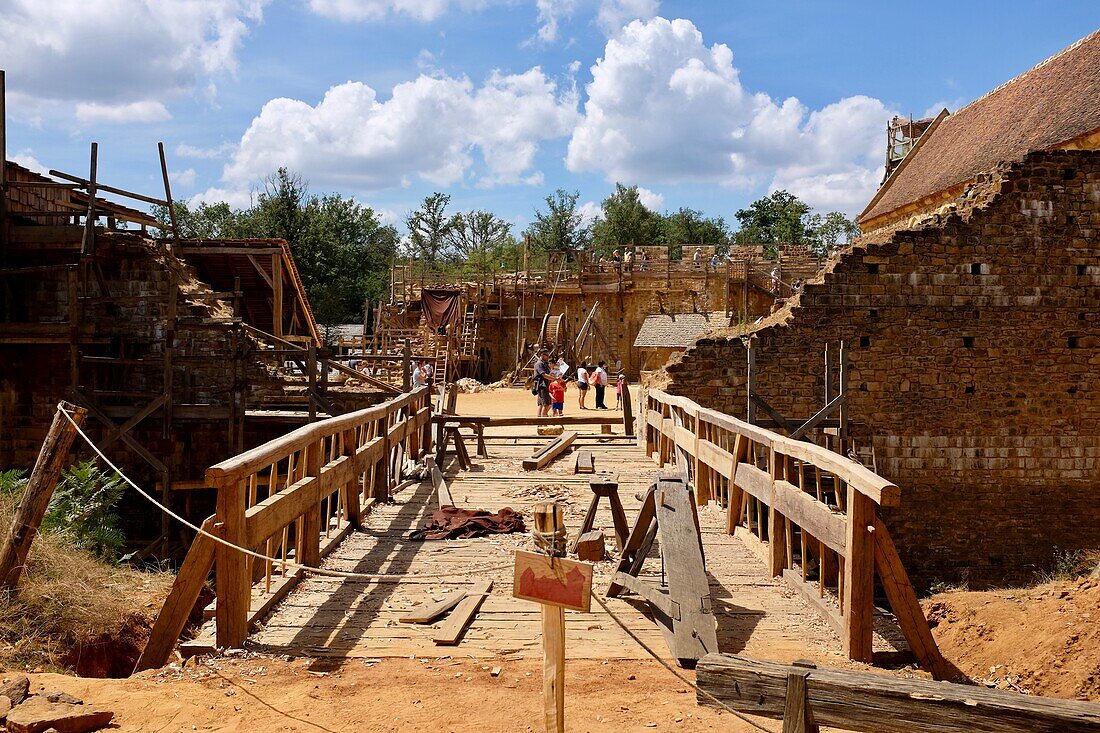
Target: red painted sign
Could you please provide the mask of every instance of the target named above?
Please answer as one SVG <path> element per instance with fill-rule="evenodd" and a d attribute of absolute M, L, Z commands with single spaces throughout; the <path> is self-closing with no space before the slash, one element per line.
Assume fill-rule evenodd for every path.
<path fill-rule="evenodd" d="M 591 564 L 519 550 L 516 554 L 513 591 L 514 597 L 586 612 L 590 610 L 593 569 Z"/>

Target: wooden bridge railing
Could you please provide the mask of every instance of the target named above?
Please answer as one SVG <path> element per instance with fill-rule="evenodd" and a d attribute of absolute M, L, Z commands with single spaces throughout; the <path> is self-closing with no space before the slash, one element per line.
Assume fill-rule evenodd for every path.
<path fill-rule="evenodd" d="M 424 387 L 372 407 L 304 426 L 207 469 L 207 484 L 218 489 L 216 512 L 202 527 L 236 547 L 228 546 L 199 533 L 188 553 L 137 666 L 137 671 L 164 665 L 213 564 L 216 576 L 216 644 L 224 648 L 241 647 L 247 637 L 253 583 L 261 583 L 269 591 L 275 573 L 287 578 L 287 560 L 314 568 L 321 561 L 321 541 L 346 526 L 359 526 L 364 499 L 387 499 L 397 483 L 405 457 L 418 457 L 430 448 L 431 409 L 429 388 Z M 260 560 L 234 549 L 239 546 L 277 560 Z"/>
<path fill-rule="evenodd" d="M 652 390 L 643 393 L 639 420 L 644 430 L 646 451 L 660 466 L 673 461 L 687 471 L 695 486 L 698 504 L 714 500 L 727 509 L 727 530 L 732 535 L 739 527 L 765 544 L 770 573 L 781 576 L 804 595 L 838 631 L 850 659 L 873 662 L 872 646 L 875 580 L 877 574 L 904 635 L 917 660 L 940 680 L 954 675 L 941 656 L 887 528 L 878 515 L 879 506 L 897 506 L 902 498 L 898 487 L 861 464 L 813 443 L 792 439 L 701 406 L 686 398 Z M 816 566 L 816 588 L 808 578 Z M 824 599 L 835 592 L 836 606 Z"/>

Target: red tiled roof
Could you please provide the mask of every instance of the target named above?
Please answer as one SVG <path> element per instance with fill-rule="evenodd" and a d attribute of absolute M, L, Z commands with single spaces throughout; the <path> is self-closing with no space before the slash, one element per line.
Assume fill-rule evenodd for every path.
<path fill-rule="evenodd" d="M 896 210 L 921 199 L 970 180 L 1001 162 L 1019 160 L 1029 152 L 1057 147 L 1062 143 L 1100 129 L 1100 34 L 1098 30 L 1019 76 L 1000 86 L 941 121 L 886 182 L 858 219 L 861 223 Z"/>

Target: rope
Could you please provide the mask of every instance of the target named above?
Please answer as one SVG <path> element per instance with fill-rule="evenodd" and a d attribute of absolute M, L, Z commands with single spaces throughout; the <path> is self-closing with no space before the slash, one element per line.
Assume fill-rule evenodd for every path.
<path fill-rule="evenodd" d="M 121 478 L 141 495 L 167 515 L 198 533 L 217 543 L 243 554 L 276 565 L 283 566 L 323 576 L 352 580 L 369 580 L 410 577 L 423 578 L 453 578 L 455 573 L 368 573 L 341 571 L 309 566 L 296 562 L 268 556 L 237 545 L 205 530 L 184 518 L 167 507 L 132 480 L 115 464 L 106 456 L 73 419 L 68 411 L 59 405 L 60 411 L 94 452 Z M 512 563 L 463 568 L 464 572 L 483 572 L 514 567 Z"/>
<path fill-rule="evenodd" d="M 661 657 L 614 613 L 605 601 L 598 594 L 592 593 L 595 600 L 623 631 L 657 662 L 686 685 L 754 728 L 765 733 L 774 733 L 769 729 L 764 727 L 740 712 L 731 708 L 715 696 L 704 690 Z"/>

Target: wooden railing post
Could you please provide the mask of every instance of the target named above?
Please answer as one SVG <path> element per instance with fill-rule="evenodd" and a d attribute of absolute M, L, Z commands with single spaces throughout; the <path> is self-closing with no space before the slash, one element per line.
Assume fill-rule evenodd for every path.
<path fill-rule="evenodd" d="M 301 545 L 299 549 L 299 562 L 310 567 L 316 567 L 320 562 L 320 504 L 314 501 L 301 517 Z M 321 487 L 322 444 L 319 439 L 307 446 L 305 450 L 306 474 L 312 477 Z M 326 495 L 329 489 L 324 487 L 321 491 L 317 492 L 318 496 Z"/>
<path fill-rule="evenodd" d="M 348 522 L 356 529 L 361 528 L 360 473 L 355 472 L 344 487 L 346 509 Z M 342 454 L 354 463 L 357 446 L 357 430 L 353 428 L 342 432 Z"/>
<path fill-rule="evenodd" d="M 768 528 L 769 558 L 769 572 L 774 577 L 779 577 L 787 567 L 789 561 L 786 550 L 786 530 L 787 520 L 773 505 L 769 507 Z M 773 485 L 776 480 L 784 477 L 781 466 L 785 463 L 786 458 L 772 449 L 769 453 L 769 468 Z"/>
<path fill-rule="evenodd" d="M 220 536 L 235 547 L 219 543 L 215 553 L 216 583 L 216 643 L 219 648 L 242 648 L 248 633 L 248 616 L 251 592 L 251 579 L 248 569 L 247 556 L 236 549 L 247 545 L 247 532 L 245 514 L 245 498 L 246 488 L 243 479 L 232 476 L 216 476 L 212 482 L 217 490 L 217 503 L 216 520 L 220 525 Z"/>
<path fill-rule="evenodd" d="M 386 500 L 389 496 L 389 467 L 391 455 L 388 433 L 388 419 L 384 416 L 377 420 L 377 434 L 382 437 L 383 452 L 374 465 L 372 487 L 372 497 L 377 500 Z"/>
<path fill-rule="evenodd" d="M 849 484 L 847 490 L 846 553 L 844 561 L 844 590 L 845 650 L 850 659 L 871 663 L 872 659 L 872 642 L 874 599 L 874 543 L 873 532 L 876 510 L 875 503 Z"/>

